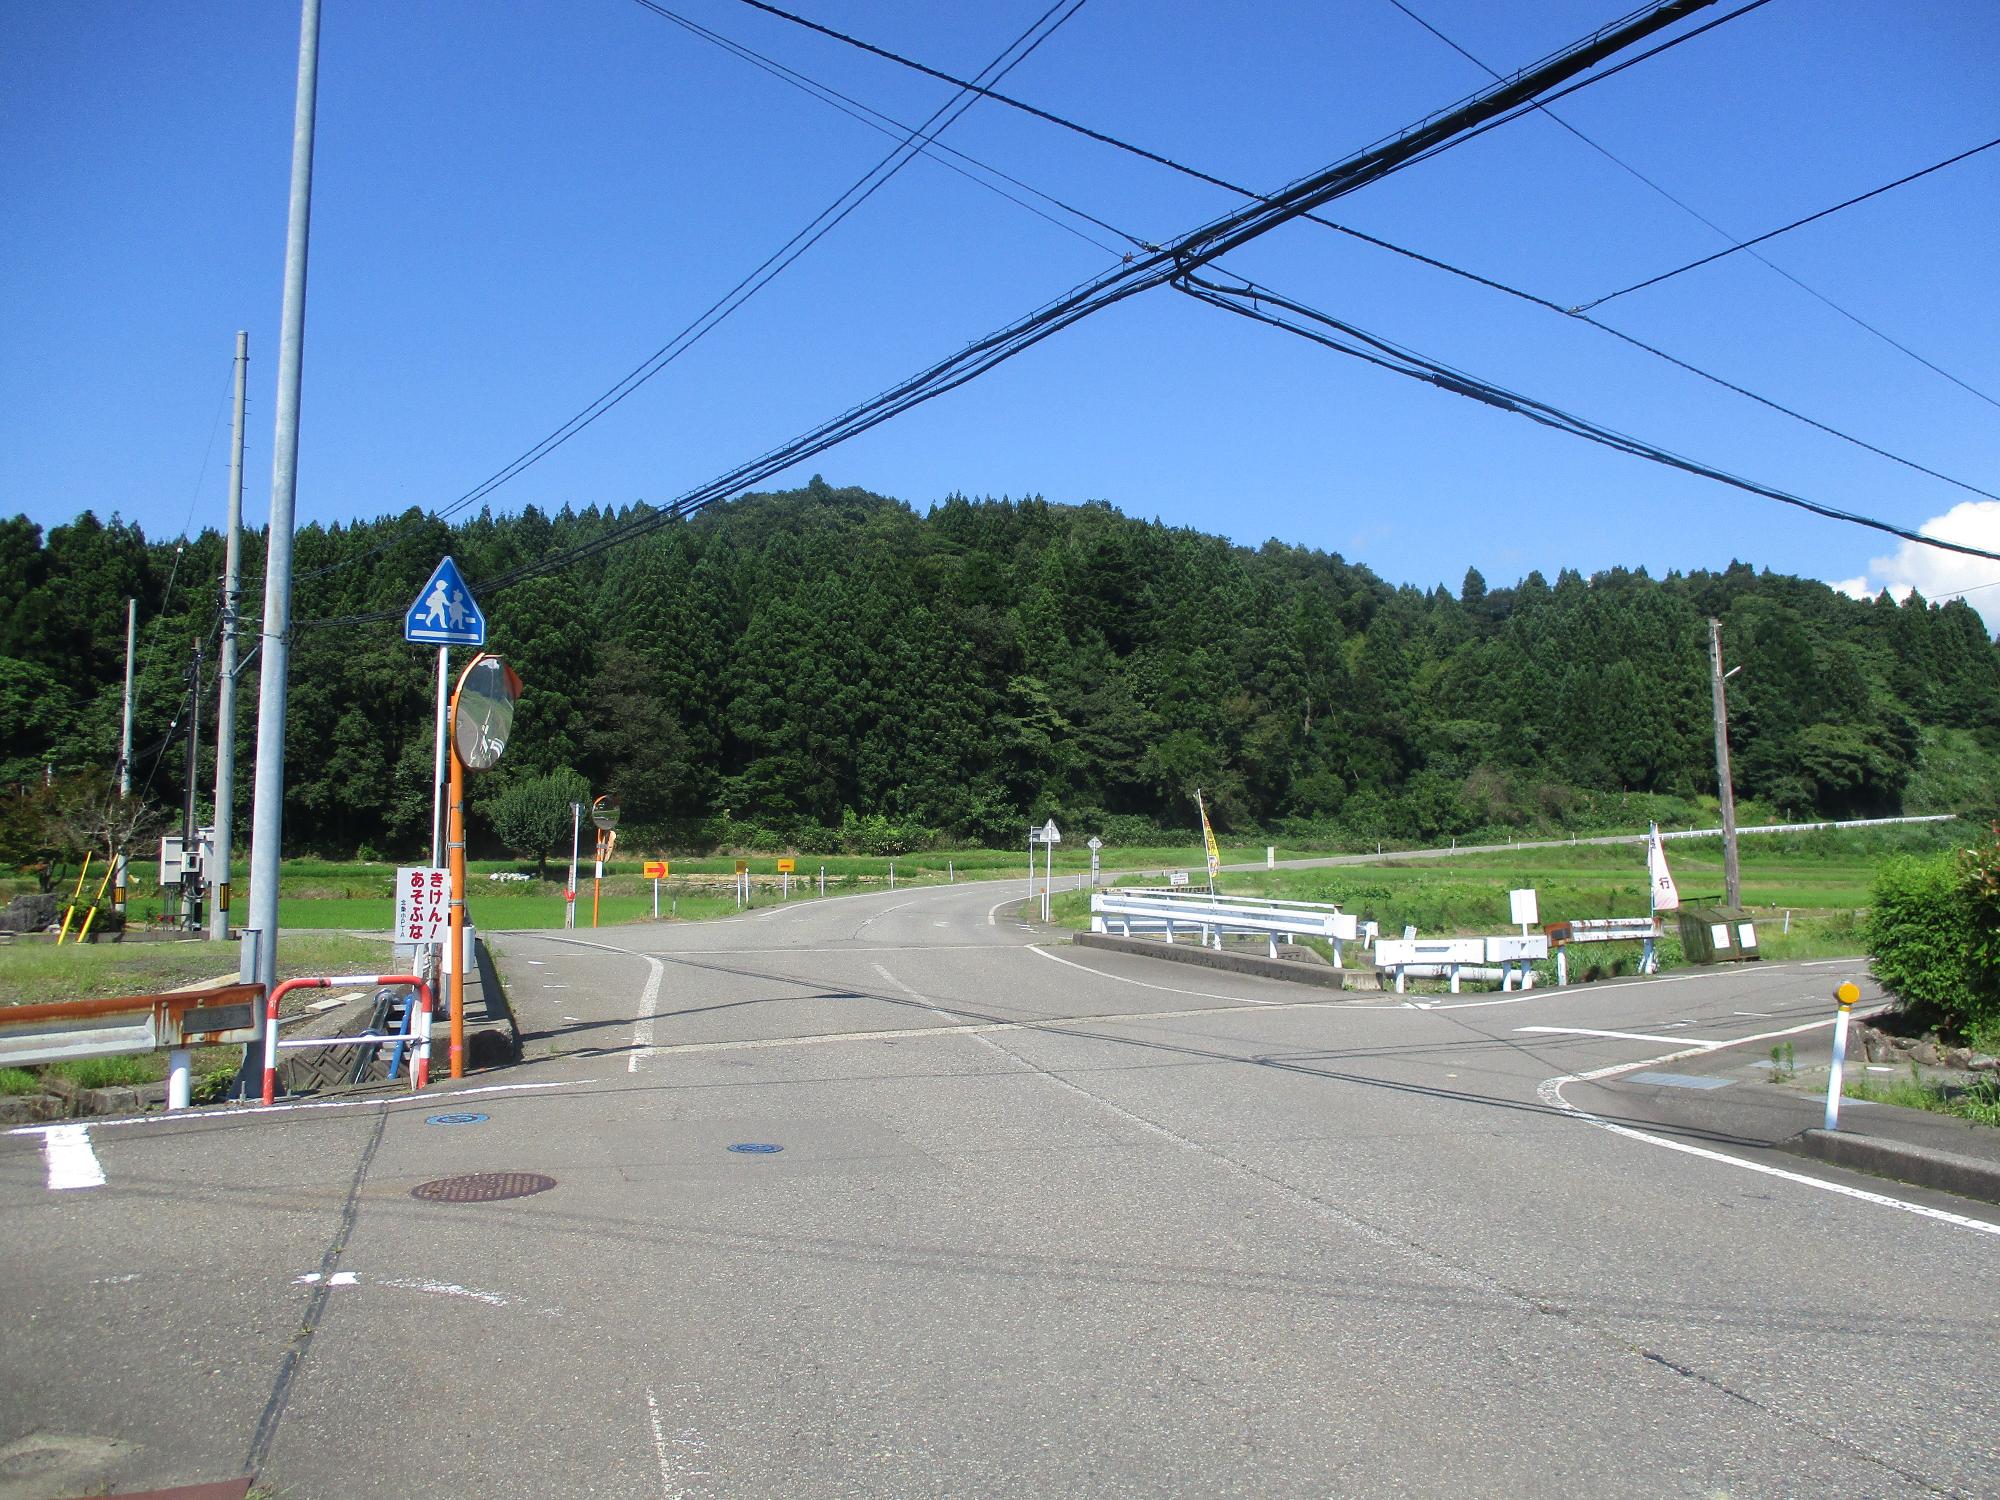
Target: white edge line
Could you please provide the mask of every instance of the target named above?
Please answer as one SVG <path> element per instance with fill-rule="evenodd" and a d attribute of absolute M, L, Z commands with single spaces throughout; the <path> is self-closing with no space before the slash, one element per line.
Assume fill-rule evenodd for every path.
<path fill-rule="evenodd" d="M 1515 1027 L 1516 1033 L 1533 1033 L 1654 1042 L 1670 1045 L 1679 1042 L 1701 1049 L 1713 1049 L 1726 1045 L 1723 1041 L 1690 1037 L 1679 1037 L 1651 1034 L 1561 1026 L 1530 1026 Z"/>
<path fill-rule="evenodd" d="M 648 976 L 640 997 L 639 1016 L 634 1025 L 632 1050 L 628 1057 L 628 1072 L 637 1074 L 644 1060 L 652 1055 L 654 1049 L 658 998 L 665 971 L 664 962 L 649 954 L 640 954 L 649 967 Z"/>
<path fill-rule="evenodd" d="M 1654 1058 L 1619 1064 L 1545 1080 L 1536 1091 L 1543 1102 L 1579 1121 L 1620 1136 L 1711 1162 L 1738 1168 L 1860 1201 L 1900 1210 L 1920 1217 L 2000 1238 L 2000 1225 L 1875 1192 L 1825 1180 L 1642 1131 L 1601 1118 L 1568 1101 L 1561 1089 L 1574 1082 L 1594 1082 L 1623 1073 L 1708 1054 L 1715 1049 L 1692 1047 Z M 1735 1040 L 1725 1045 L 1732 1047 L 1772 1040 L 1832 1025 L 1830 1018 Z"/>
<path fill-rule="evenodd" d="M 484 1086 L 475 1088 L 367 1099 L 322 1101 L 178 1111 L 139 1116 L 94 1120 L 88 1128 L 200 1123 L 231 1120 L 278 1113 L 416 1104 L 423 1107 L 447 1107 L 456 1100 L 474 1096 L 539 1091 L 578 1086 L 603 1080 L 577 1079 L 556 1081 Z M 13 1136 L 46 1135 L 66 1127 L 55 1125 L 13 1127 L 5 1133 Z"/>
<path fill-rule="evenodd" d="M 104 1185 L 106 1177 L 90 1143 L 88 1124 L 67 1123 L 43 1128 L 43 1149 L 47 1172 L 47 1188 L 52 1191 L 83 1189 Z"/>

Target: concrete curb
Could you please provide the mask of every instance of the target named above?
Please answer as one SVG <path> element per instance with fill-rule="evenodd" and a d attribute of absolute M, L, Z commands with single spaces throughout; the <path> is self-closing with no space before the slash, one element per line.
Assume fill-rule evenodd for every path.
<path fill-rule="evenodd" d="M 1332 989 L 1382 989 L 1379 971 L 1372 967 L 1335 969 L 1327 965 L 1224 952 L 1192 945 L 1171 944 L 1155 939 L 1127 938 L 1110 934 L 1079 932 L 1072 935 L 1072 945 L 1195 965 L 1225 971 Z"/>
<path fill-rule="evenodd" d="M 517 1063 L 522 1060 L 522 1046 L 519 1026 L 496 964 L 483 936 L 479 935 L 474 940 L 471 970 L 477 977 L 485 1023 L 476 1030 L 467 1029 L 467 1067 L 484 1067 Z"/>
<path fill-rule="evenodd" d="M 1805 1130 L 1783 1143 L 1783 1148 L 1795 1154 L 1855 1170 L 1990 1203 L 2000 1204 L 2000 1162 L 1844 1131 L 1831 1132 L 1817 1128 Z"/>

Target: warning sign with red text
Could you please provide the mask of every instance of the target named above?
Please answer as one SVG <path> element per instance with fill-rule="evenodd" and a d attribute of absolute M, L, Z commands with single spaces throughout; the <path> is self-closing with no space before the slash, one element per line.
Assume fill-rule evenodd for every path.
<path fill-rule="evenodd" d="M 421 945 L 443 943 L 448 918 L 449 890 L 446 871 L 441 868 L 425 867 L 400 867 L 396 873 L 396 910 L 394 936 L 396 942 Z"/>

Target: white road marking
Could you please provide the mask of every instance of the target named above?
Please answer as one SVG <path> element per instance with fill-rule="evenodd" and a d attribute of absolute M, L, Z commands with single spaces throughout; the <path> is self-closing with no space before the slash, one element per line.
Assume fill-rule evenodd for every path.
<path fill-rule="evenodd" d="M 628 1072 L 635 1073 L 640 1070 L 643 1059 L 652 1055 L 654 1048 L 658 996 L 664 976 L 664 964 L 657 958 L 645 954 L 639 955 L 649 965 L 649 973 L 639 1001 L 639 1017 L 635 1024 L 633 1036 L 633 1049 L 628 1058 Z"/>
<path fill-rule="evenodd" d="M 1537 1090 L 1541 1101 L 1581 1122 L 1631 1140 L 1856 1200 L 1903 1211 L 1920 1217 L 2000 1238 L 2000 1225 L 1757 1162 L 1645 1132 L 1597 1116 L 1568 1101 L 1561 1090 L 1573 1082 L 1589 1082 L 1705 1054 L 1711 1049 L 1696 1047 L 1637 1062 L 1620 1064 L 1545 1080 Z M 1796 1035 L 1833 1024 L 1832 1018 L 1735 1040 L 1730 1046 L 1747 1045 Z"/>
<path fill-rule="evenodd" d="M 1841 959 L 1817 961 L 1801 961 L 1798 967 L 1811 968 L 1856 964 L 1860 960 L 1850 959 Z"/>
<path fill-rule="evenodd" d="M 1561 1026 L 1524 1026 L 1515 1028 L 1516 1033 L 1541 1033 L 1571 1035 L 1672 1044 L 1683 1043 L 1698 1049 L 1709 1049 L 1726 1045 L 1723 1041 L 1694 1038 Z"/>
<path fill-rule="evenodd" d="M 1731 1013 L 1737 1016 L 1749 1018 L 1767 1019 L 1772 1017 L 1770 1013 L 1753 1012 L 1738 1010 Z"/>
<path fill-rule="evenodd" d="M 699 1461 L 707 1446 L 693 1427 L 683 1427 L 671 1440 L 667 1436 L 658 1397 L 650 1386 L 645 1393 L 652 1439 L 660 1474 L 663 1500 L 688 1500 L 687 1481 L 711 1478 L 709 1470 L 686 1466 L 682 1460 Z"/>
<path fill-rule="evenodd" d="M 327 1286 L 358 1286 L 358 1274 L 351 1271 L 338 1271 L 325 1278 Z M 294 1277 L 292 1285 L 315 1285 L 321 1282 L 323 1273 L 313 1272 Z"/>
<path fill-rule="evenodd" d="M 43 1134 L 43 1149 L 47 1172 L 47 1188 L 52 1191 L 88 1188 L 104 1185 L 106 1178 L 89 1140 L 90 1126 L 76 1124 L 39 1127 Z"/>
<path fill-rule="evenodd" d="M 420 1095 L 410 1095 L 392 1099 L 361 1099 L 302 1102 L 264 1106 L 226 1106 L 97 1120 L 88 1128 L 100 1130 L 119 1127 L 224 1122 L 271 1114 L 378 1107 L 397 1109 L 404 1104 L 433 1109 L 444 1103 L 472 1096 L 532 1092 L 575 1087 L 594 1081 L 589 1079 L 486 1086 L 453 1090 L 436 1089 Z M 5 1132 L 11 1136 L 42 1135 L 74 1127 L 37 1125 L 16 1127 Z"/>

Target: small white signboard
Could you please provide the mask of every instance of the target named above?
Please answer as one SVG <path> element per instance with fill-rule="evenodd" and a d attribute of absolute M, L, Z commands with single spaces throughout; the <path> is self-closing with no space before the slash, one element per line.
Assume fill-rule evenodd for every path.
<path fill-rule="evenodd" d="M 1174 887 L 1185 887 L 1189 885 L 1189 873 L 1185 871 L 1174 871 L 1169 873 L 1169 886 Z"/>
<path fill-rule="evenodd" d="M 1510 919 L 1513 923 L 1532 926 L 1539 922 L 1537 893 L 1534 888 L 1510 890 Z"/>
<path fill-rule="evenodd" d="M 398 867 L 396 874 L 396 909 L 394 939 L 398 944 L 429 945 L 442 943 L 446 935 L 449 904 L 449 888 L 446 870 L 435 867 Z"/>
<path fill-rule="evenodd" d="M 1045 824 L 1037 836 L 1037 842 L 1053 845 L 1061 842 L 1061 833 L 1051 817 Z"/>

